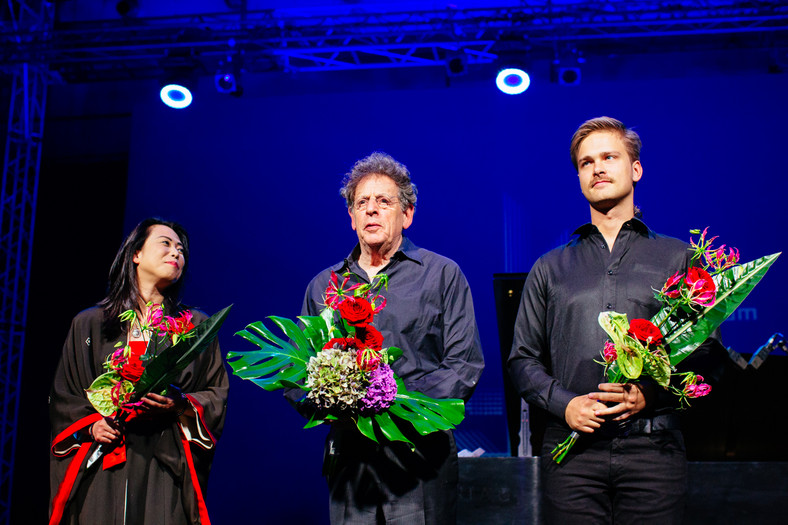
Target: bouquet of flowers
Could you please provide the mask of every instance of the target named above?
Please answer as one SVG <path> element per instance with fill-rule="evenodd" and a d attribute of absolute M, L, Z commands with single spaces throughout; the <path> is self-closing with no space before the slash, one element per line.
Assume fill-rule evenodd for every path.
<path fill-rule="evenodd" d="M 185 368 L 213 341 L 232 306 L 227 307 L 196 326 L 191 321 L 193 313 L 186 309 L 178 317 L 165 316 L 163 306 L 156 304 L 148 304 L 148 314 L 143 320 L 131 309 L 119 315 L 121 322 L 137 323 L 141 331 L 151 334 L 144 351 L 123 342 L 117 342 L 115 351 L 108 356 L 104 366 L 108 371 L 97 377 L 86 391 L 88 400 L 103 417 L 113 416 L 116 422 L 123 423 L 141 403 L 141 399 L 150 392 L 165 394 L 170 385 Z M 88 467 L 103 454 L 100 446 L 89 461 Z"/>
<path fill-rule="evenodd" d="M 707 230 L 692 230 L 691 234 L 700 235 L 697 242 L 691 238 L 692 266 L 685 272 L 675 272 L 660 289 L 655 291 L 655 297 L 664 305 L 651 320 L 641 319 L 629 320 L 626 314 L 609 311 L 599 313 L 598 321 L 609 337 L 602 350 L 602 365 L 610 382 L 636 381 L 643 376 L 651 377 L 656 383 L 678 396 L 681 408 L 687 408 L 691 399 L 710 394 L 711 388 L 700 375 L 690 372 L 678 373 L 674 367 L 701 345 L 718 326 L 729 317 L 761 279 L 780 253 L 767 256 L 740 266 L 738 250 L 723 245 L 717 248 L 711 247 L 717 237 L 707 238 Z M 553 459 L 559 464 L 580 435 L 573 431 L 568 438 L 553 449 Z M 679 387 L 670 385 L 672 377 L 680 377 Z"/>
<path fill-rule="evenodd" d="M 394 346 L 385 348 L 382 334 L 373 326 L 374 317 L 385 307 L 386 301 L 377 291 L 387 288 L 387 275 L 380 274 L 367 284 L 354 284 L 348 287 L 349 276 L 341 282 L 333 271 L 325 295 L 325 307 L 319 316 L 300 316 L 303 329 L 290 319 L 273 316 L 268 317 L 285 335 L 289 341 L 277 337 L 260 321 L 251 324 L 237 334 L 258 346 L 259 350 L 228 353 L 228 361 L 235 374 L 269 391 L 285 388 L 299 388 L 306 393 L 298 402 L 310 405 L 312 414 L 305 428 L 335 421 L 353 422 L 363 435 L 376 442 L 381 438 L 413 444 L 397 426 L 407 421 L 421 435 L 453 428 L 464 419 L 464 401 L 457 399 L 434 399 L 417 392 L 409 392 L 390 366 L 403 352 Z"/>

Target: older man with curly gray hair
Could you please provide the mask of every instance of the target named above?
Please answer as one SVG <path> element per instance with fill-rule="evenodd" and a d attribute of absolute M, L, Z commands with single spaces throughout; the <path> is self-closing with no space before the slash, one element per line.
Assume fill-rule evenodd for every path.
<path fill-rule="evenodd" d="M 345 177 L 340 193 L 345 200 L 352 227 L 358 235 L 358 244 L 344 260 L 324 270 L 311 281 L 307 289 L 302 310 L 302 315 L 318 315 L 324 306 L 324 293 L 332 271 L 350 277 L 352 283 L 369 283 L 378 273 L 388 276 L 388 288 L 382 292 L 387 299 L 386 307 L 375 316 L 375 325 L 382 334 L 386 345 L 401 348 L 404 354 L 391 365 L 407 388 L 435 398 L 470 399 L 484 366 L 470 289 L 465 277 L 456 263 L 433 252 L 415 246 L 403 233 L 413 222 L 417 192 L 406 167 L 384 153 L 376 152 L 357 162 Z M 384 442 L 379 445 L 359 433 L 354 425 L 333 424 L 326 445 L 324 470 L 330 490 L 330 517 L 333 524 L 373 524 L 394 522 L 413 524 L 455 524 L 456 518 L 458 467 L 456 446 L 451 432 L 436 432 L 423 437 L 412 429 L 401 429 L 417 449 L 400 442 Z"/>

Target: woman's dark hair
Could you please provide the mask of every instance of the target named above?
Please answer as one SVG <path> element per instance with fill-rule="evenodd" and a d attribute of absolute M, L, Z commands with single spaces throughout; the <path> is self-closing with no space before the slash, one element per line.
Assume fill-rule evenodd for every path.
<path fill-rule="evenodd" d="M 180 294 L 184 277 L 189 261 L 189 243 L 187 231 L 179 224 L 157 218 L 148 218 L 139 223 L 126 238 L 117 253 L 110 269 L 107 295 L 98 305 L 104 312 L 103 328 L 108 339 L 118 337 L 121 331 L 121 326 L 118 318 L 121 313 L 127 310 L 136 310 L 139 306 L 140 291 L 137 279 L 136 265 L 133 261 L 134 256 L 143 246 L 149 235 L 151 227 L 155 225 L 163 225 L 172 229 L 179 237 L 183 247 L 184 263 L 183 271 L 180 278 L 162 291 L 164 298 L 163 305 L 165 312 L 171 315 L 178 311 L 180 307 Z"/>

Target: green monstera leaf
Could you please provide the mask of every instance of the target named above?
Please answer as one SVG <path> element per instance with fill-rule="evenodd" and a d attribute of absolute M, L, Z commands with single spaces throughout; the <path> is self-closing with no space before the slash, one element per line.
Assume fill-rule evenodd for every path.
<path fill-rule="evenodd" d="M 124 394 L 133 390 L 135 386 L 129 381 L 123 379 L 116 371 L 109 371 L 97 377 L 86 391 L 87 398 L 96 410 L 103 416 L 107 417 L 112 415 L 116 412 L 116 407 L 112 399 L 112 390 L 117 384 L 122 382 L 122 386 L 119 394 Z"/>
<path fill-rule="evenodd" d="M 417 392 L 412 392 L 407 390 L 401 378 L 397 377 L 397 393 L 393 403 L 387 411 L 371 416 L 362 416 L 358 418 L 357 425 L 360 432 L 370 439 L 377 442 L 375 429 L 389 441 L 401 441 L 409 444 L 412 449 L 416 449 L 414 445 L 400 430 L 398 425 L 407 422 L 422 436 L 436 431 L 453 429 L 463 421 L 465 413 L 463 400 L 457 399 L 436 399 Z"/>
<path fill-rule="evenodd" d="M 267 318 L 274 322 L 292 343 L 275 335 L 260 321 L 247 325 L 246 329 L 235 333 L 261 348 L 254 351 L 228 352 L 227 361 L 236 376 L 249 380 L 266 390 L 271 391 L 288 387 L 304 388 L 297 383 L 306 379 L 306 366 L 310 358 L 316 354 L 330 338 L 329 325 L 322 316 L 306 316 L 298 318 L 306 325 L 303 331 L 291 320 L 273 315 Z"/>
<path fill-rule="evenodd" d="M 332 316 L 324 314 L 327 310 L 319 316 L 303 316 L 298 318 L 303 324 L 303 330 L 288 319 L 273 316 L 269 317 L 279 328 L 288 340 L 278 337 L 260 321 L 251 324 L 236 334 L 258 346 L 259 350 L 228 353 L 227 360 L 235 375 L 253 382 L 267 391 L 296 387 L 306 391 L 307 365 L 310 358 L 316 355 L 332 337 L 344 337 L 346 333 L 332 325 Z M 363 435 L 376 442 L 380 439 L 405 442 L 414 448 L 413 444 L 400 430 L 402 424 L 409 424 L 422 436 L 436 431 L 452 429 L 464 419 L 464 401 L 457 399 L 435 399 L 420 393 L 407 391 L 401 379 L 396 377 L 397 393 L 394 401 L 387 411 L 368 416 L 358 414 L 352 417 L 358 429 Z M 334 414 L 313 414 L 304 428 L 310 428 L 339 419 Z M 402 355 L 402 349 L 390 347 L 382 353 L 389 364 Z"/>
<path fill-rule="evenodd" d="M 710 334 L 726 320 L 744 300 L 759 282 L 781 253 L 776 253 L 758 259 L 745 264 L 733 267 L 713 277 L 718 289 L 715 304 L 705 308 L 686 320 L 671 315 L 671 310 L 665 306 L 652 318 L 652 322 L 660 328 L 665 337 L 665 343 L 671 347 L 670 363 L 673 367 L 678 364 L 708 338 Z"/>

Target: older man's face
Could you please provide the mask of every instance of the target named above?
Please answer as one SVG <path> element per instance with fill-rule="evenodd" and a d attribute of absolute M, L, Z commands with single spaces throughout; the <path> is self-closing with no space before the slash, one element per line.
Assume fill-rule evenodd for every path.
<path fill-rule="evenodd" d="M 398 188 L 394 181 L 386 175 L 371 174 L 363 178 L 356 188 L 354 205 L 349 209 L 352 227 L 357 233 L 359 240 L 363 248 L 384 253 L 397 248 L 401 242 L 403 229 L 407 229 L 412 223 L 414 208 L 410 205 L 404 212 L 398 197 Z M 384 208 L 387 202 L 389 208 Z"/>

